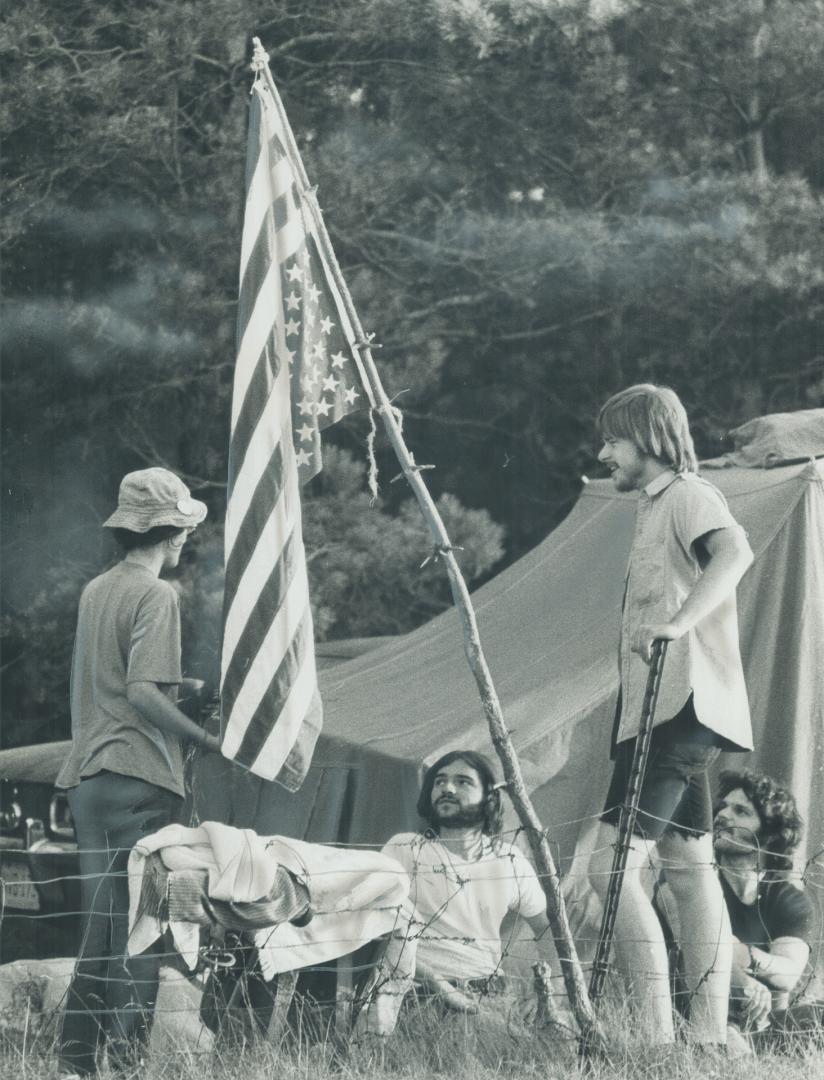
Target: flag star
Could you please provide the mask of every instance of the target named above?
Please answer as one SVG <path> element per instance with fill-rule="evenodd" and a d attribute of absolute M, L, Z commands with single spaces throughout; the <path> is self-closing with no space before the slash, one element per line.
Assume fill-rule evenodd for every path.
<path fill-rule="evenodd" d="M 346 389 L 344 394 L 347 404 L 354 404 L 356 400 L 360 395 L 354 386 Z"/>
<path fill-rule="evenodd" d="M 305 466 L 310 464 L 312 455 L 312 454 L 301 448 L 297 451 L 296 460 L 298 466 Z"/>
<path fill-rule="evenodd" d="M 308 395 L 311 391 L 315 381 L 316 381 L 316 377 L 310 371 L 306 371 L 301 380 L 301 384 Z"/>
<path fill-rule="evenodd" d="M 323 392 L 329 391 L 334 393 L 340 382 L 331 375 L 330 375 L 323 380 Z"/>
<path fill-rule="evenodd" d="M 314 402 L 307 397 L 306 397 L 297 404 L 301 415 L 312 415 L 313 411 Z"/>
<path fill-rule="evenodd" d="M 321 295 L 321 291 L 315 286 L 314 282 L 310 282 L 306 287 L 306 291 L 312 303 L 315 304 Z"/>
<path fill-rule="evenodd" d="M 301 300 L 301 298 L 293 289 L 286 299 L 287 311 L 298 310 Z"/>
<path fill-rule="evenodd" d="M 298 429 L 299 438 L 303 441 L 312 442 L 315 430 L 312 426 L 305 423 Z"/>
<path fill-rule="evenodd" d="M 322 399 L 315 404 L 315 411 L 317 415 L 327 416 L 334 403 L 323 399 Z"/>
<path fill-rule="evenodd" d="M 296 263 L 287 269 L 287 274 L 290 281 L 296 281 L 301 279 L 302 271 L 301 267 Z"/>
<path fill-rule="evenodd" d="M 318 361 L 325 361 L 325 347 L 323 342 L 319 340 L 313 345 L 312 354 Z"/>
<path fill-rule="evenodd" d="M 304 314 L 304 322 L 307 329 L 314 326 L 315 320 L 315 314 L 309 307 L 305 307 L 303 314 Z"/>
<path fill-rule="evenodd" d="M 340 368 L 342 369 L 347 360 L 347 358 L 342 352 L 338 352 L 332 356 L 332 368 Z"/>
<path fill-rule="evenodd" d="M 287 336 L 293 336 L 298 334 L 300 329 L 300 322 L 290 318 L 285 325 L 285 332 Z"/>
<path fill-rule="evenodd" d="M 333 321 L 327 317 L 324 317 L 321 321 L 320 325 L 321 329 L 324 334 L 329 334 L 331 330 L 335 325 Z"/>
<path fill-rule="evenodd" d="M 294 350 L 285 349 L 286 353 L 288 364 L 291 365 L 293 364 L 296 354 Z"/>

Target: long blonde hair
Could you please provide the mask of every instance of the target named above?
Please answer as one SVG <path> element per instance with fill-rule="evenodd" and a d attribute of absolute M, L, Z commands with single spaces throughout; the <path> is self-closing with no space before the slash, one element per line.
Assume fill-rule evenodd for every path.
<path fill-rule="evenodd" d="M 644 383 L 634 385 L 614 395 L 602 406 L 597 421 L 597 429 L 601 438 L 625 438 L 631 441 L 644 453 L 668 465 L 677 473 L 697 471 L 697 461 L 686 412 L 677 394 L 668 387 Z"/>

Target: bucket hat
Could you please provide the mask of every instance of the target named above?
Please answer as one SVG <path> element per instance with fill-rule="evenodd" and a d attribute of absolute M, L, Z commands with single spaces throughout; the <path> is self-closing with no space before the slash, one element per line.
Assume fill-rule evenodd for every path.
<path fill-rule="evenodd" d="M 103 527 L 127 529 L 137 533 L 144 533 L 155 527 L 167 525 L 182 528 L 191 528 L 203 521 L 207 513 L 206 505 L 192 497 L 188 488 L 175 474 L 163 468 L 155 467 L 128 473 L 120 483 L 117 510 L 103 523 Z"/>

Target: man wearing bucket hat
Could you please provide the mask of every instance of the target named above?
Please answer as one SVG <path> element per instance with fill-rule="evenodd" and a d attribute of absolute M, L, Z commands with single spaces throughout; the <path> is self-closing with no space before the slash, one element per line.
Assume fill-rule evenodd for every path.
<path fill-rule="evenodd" d="M 55 783 L 67 790 L 79 846 L 82 904 L 82 932 L 80 953 L 69 991 L 60 1040 L 60 1068 L 64 1075 L 83 1075 L 95 1071 L 97 1050 L 105 1037 L 112 1065 L 129 1064 L 148 1035 L 159 977 L 160 953 L 149 951 L 126 962 L 129 896 L 126 869 L 130 848 L 144 835 L 178 819 L 183 801 L 183 738 L 216 752 L 220 742 L 187 717 L 176 705 L 178 686 L 182 682 L 178 593 L 159 574 L 177 566 L 188 536 L 208 513 L 178 477 L 164 468 L 151 468 L 127 474 L 121 482 L 117 509 L 103 525 L 112 530 L 125 554 L 120 562 L 88 583 L 81 596 L 71 672 L 72 747 Z"/>

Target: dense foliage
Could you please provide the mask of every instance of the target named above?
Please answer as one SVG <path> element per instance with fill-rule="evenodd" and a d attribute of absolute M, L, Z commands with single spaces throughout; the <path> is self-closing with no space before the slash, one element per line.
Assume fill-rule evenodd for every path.
<path fill-rule="evenodd" d="M 213 511 L 198 540 L 198 558 L 182 580 L 192 620 L 188 664 L 192 674 L 213 671 L 220 600 L 220 544 L 251 35 L 262 37 L 364 324 L 376 332 L 384 381 L 403 411 L 408 440 L 441 502 L 474 581 L 536 542 L 567 510 L 594 458 L 593 416 L 605 395 L 639 377 L 670 382 L 688 402 L 702 452 L 716 452 L 727 429 L 760 412 L 820 404 L 824 398 L 820 320 L 824 288 L 822 189 L 824 185 L 824 4 L 819 0 L 192 0 L 28 1 L 8 4 L 0 37 L 3 70 L 3 418 L 4 698 L 7 740 L 23 741 L 65 731 L 65 697 L 74 608 L 80 584 L 111 557 L 98 531 L 125 470 L 159 462 L 180 471 Z M 371 509 L 362 484 L 366 419 L 355 416 L 329 435 L 339 448 L 307 497 L 306 532 L 318 633 L 331 636 L 405 631 L 449 602 L 437 566 L 419 570 L 429 545 L 386 446 L 379 446 L 383 502 Z"/>

